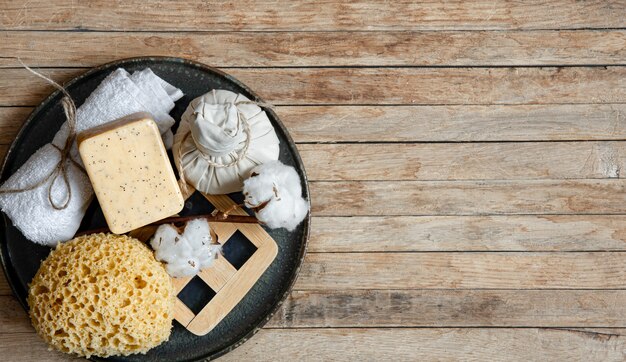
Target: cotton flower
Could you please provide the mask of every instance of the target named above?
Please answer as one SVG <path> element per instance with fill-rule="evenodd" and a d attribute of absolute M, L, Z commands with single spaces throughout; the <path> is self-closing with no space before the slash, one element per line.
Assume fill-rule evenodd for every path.
<path fill-rule="evenodd" d="M 150 243 L 155 252 L 156 259 L 165 263 L 168 274 L 173 277 L 187 277 L 196 275 L 203 269 L 212 265 L 213 261 L 221 250 L 221 245 L 217 244 L 212 244 L 212 238 L 210 232 L 210 228 L 207 221 L 203 219 L 196 219 L 188 222 L 185 227 L 184 231 L 181 235 L 176 228 L 168 224 L 160 225 Z"/>
<path fill-rule="evenodd" d="M 245 198 L 245 205 L 254 211 L 258 220 L 271 228 L 285 228 L 290 231 L 294 230 L 306 216 L 308 212 L 308 203 L 302 196 L 300 179 L 294 168 L 283 164 L 279 161 L 271 161 L 255 167 L 251 170 L 250 177 L 244 181 L 243 191 Z"/>

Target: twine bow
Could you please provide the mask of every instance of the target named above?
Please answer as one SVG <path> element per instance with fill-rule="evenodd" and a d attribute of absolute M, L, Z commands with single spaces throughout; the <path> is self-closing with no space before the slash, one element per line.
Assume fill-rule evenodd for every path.
<path fill-rule="evenodd" d="M 0 189 L 0 194 L 20 193 L 33 190 L 45 184 L 52 179 L 48 188 L 48 199 L 52 207 L 56 210 L 63 210 L 68 206 L 72 196 L 71 186 L 69 180 L 68 172 L 69 172 L 67 160 L 84 172 L 84 168 L 72 158 L 70 153 L 76 134 L 76 106 L 67 90 L 56 82 L 48 77 L 32 69 L 22 62 L 21 59 L 17 58 L 21 65 L 31 73 L 44 80 L 53 86 L 64 95 L 61 101 L 67 121 L 68 129 L 68 136 L 62 149 L 57 146 L 52 144 L 60 153 L 61 156 L 59 161 L 46 177 L 33 185 L 27 187 L 14 189 Z M 61 177 L 67 190 L 67 195 L 63 202 L 57 205 L 52 196 L 52 189 L 59 177 Z"/>
<path fill-rule="evenodd" d="M 272 105 L 267 103 L 246 100 L 232 103 L 226 103 L 235 107 L 237 114 L 238 128 L 241 125 L 246 136 L 242 149 L 236 152 L 233 161 L 226 163 L 220 163 L 216 162 L 211 159 L 212 156 L 206 154 L 199 149 L 195 140 L 196 148 L 202 158 L 211 166 L 217 168 L 226 168 L 234 166 L 246 157 L 251 141 L 251 132 L 248 120 L 237 106 L 247 104 L 251 104 L 259 106 L 259 107 L 273 109 Z M 190 128 L 183 136 L 177 151 L 178 168 L 181 186 L 186 189 L 187 185 L 183 162 L 183 157 L 188 154 L 183 155 L 181 150 L 182 146 L 190 135 L 194 139 Z M 215 88 L 213 92 L 215 100 Z"/>

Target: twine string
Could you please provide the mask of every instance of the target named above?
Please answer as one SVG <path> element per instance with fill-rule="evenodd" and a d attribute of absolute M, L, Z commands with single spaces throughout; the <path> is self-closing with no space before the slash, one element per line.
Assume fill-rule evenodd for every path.
<path fill-rule="evenodd" d="M 85 172 L 83 167 L 71 157 L 70 151 L 76 136 L 76 106 L 67 90 L 56 82 L 48 77 L 32 69 L 22 62 L 20 58 L 17 59 L 23 67 L 31 73 L 44 80 L 62 93 L 63 97 L 61 101 L 67 121 L 68 129 L 68 136 L 62 149 L 52 144 L 60 153 L 60 159 L 50 173 L 38 182 L 30 186 L 13 189 L 0 189 L 0 194 L 20 193 L 33 190 L 43 185 L 52 180 L 48 187 L 48 201 L 55 210 L 62 210 L 68 207 L 72 194 L 71 187 L 68 174 L 69 170 L 67 166 L 69 161 L 83 172 Z M 60 176 L 67 191 L 66 196 L 62 203 L 58 204 L 54 201 L 52 194 L 54 186 Z"/>

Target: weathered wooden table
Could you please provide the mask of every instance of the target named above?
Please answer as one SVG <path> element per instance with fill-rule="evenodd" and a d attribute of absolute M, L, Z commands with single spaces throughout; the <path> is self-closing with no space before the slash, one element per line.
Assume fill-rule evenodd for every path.
<path fill-rule="evenodd" d="M 626 1 L 465 1 L 434 2 L 388 1 L 249 2 L 32 0 L 25 2 L 0 0 L 0 142 L 3 154 L 29 112 L 51 89 L 19 67 L 11 57 L 20 56 L 27 64 L 38 66 L 61 82 L 95 65 L 128 56 L 167 55 L 196 59 L 231 73 L 272 103 L 297 142 L 311 180 L 313 225 L 309 252 L 294 291 L 276 316 L 255 337 L 222 359 L 235 361 L 316 360 L 433 360 L 437 359 L 518 360 L 626 360 L 626 117 Z M 0 283 L 0 361 L 66 360 L 66 356 L 46 351 L 3 279 Z"/>

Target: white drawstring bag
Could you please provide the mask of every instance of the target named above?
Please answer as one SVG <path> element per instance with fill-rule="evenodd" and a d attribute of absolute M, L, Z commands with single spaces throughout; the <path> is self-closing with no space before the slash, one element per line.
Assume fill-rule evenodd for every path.
<path fill-rule="evenodd" d="M 182 180 L 205 194 L 224 194 L 241 191 L 243 187 L 243 180 L 248 177 L 251 169 L 256 166 L 269 161 L 277 160 L 279 156 L 279 140 L 267 115 L 259 103 L 251 101 L 243 95 L 225 90 L 214 90 L 195 99 L 191 102 L 183 115 L 178 129 L 175 135 L 173 149 L 175 162 Z"/>

